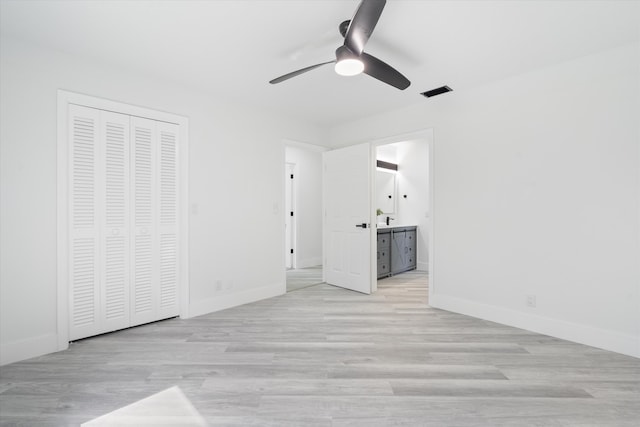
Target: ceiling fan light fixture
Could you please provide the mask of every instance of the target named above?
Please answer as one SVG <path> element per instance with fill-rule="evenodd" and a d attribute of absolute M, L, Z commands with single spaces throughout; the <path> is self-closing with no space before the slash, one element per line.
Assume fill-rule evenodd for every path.
<path fill-rule="evenodd" d="M 354 76 L 362 73 L 398 89 L 403 90 L 410 86 L 410 81 L 394 68 L 377 58 L 364 52 L 364 48 L 378 22 L 387 0 L 361 0 L 355 14 L 351 20 L 343 21 L 339 26 L 340 33 L 344 38 L 344 43 L 335 50 L 335 61 L 329 61 L 313 65 L 288 73 L 270 81 L 269 84 L 276 84 L 330 63 L 334 63 L 336 73 L 343 76 Z"/>
<path fill-rule="evenodd" d="M 337 74 L 344 76 L 354 76 L 359 74 L 364 71 L 364 63 L 360 60 L 356 58 L 346 58 L 338 61 L 335 65 L 335 70 Z"/>

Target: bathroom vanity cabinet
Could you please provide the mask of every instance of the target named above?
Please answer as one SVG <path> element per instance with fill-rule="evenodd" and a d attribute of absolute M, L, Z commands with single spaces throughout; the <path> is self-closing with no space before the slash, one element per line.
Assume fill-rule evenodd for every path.
<path fill-rule="evenodd" d="M 398 226 L 378 229 L 377 234 L 377 277 L 381 278 L 411 270 L 416 269 L 417 263 L 417 246 L 416 242 L 417 234 L 417 226 Z"/>

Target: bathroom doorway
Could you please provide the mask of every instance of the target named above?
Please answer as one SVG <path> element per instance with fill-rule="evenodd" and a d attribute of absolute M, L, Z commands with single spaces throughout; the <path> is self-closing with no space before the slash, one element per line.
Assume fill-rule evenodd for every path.
<path fill-rule="evenodd" d="M 431 129 L 416 133 L 390 138 L 374 142 L 376 161 L 376 177 L 374 181 L 373 208 L 376 213 L 376 227 L 378 236 L 389 236 L 389 246 L 377 247 L 377 274 L 376 289 L 383 289 L 391 287 L 408 287 L 412 289 L 419 287 L 424 294 L 423 303 L 428 303 L 428 295 L 434 291 L 430 280 L 433 276 L 433 234 L 432 230 L 433 192 L 433 134 Z M 412 235 L 415 240 L 414 245 L 404 244 L 400 245 L 403 230 L 408 235 Z M 401 248 L 408 255 L 403 260 Z M 395 232 L 399 233 L 399 240 L 395 239 Z"/>
<path fill-rule="evenodd" d="M 323 147 L 290 141 L 285 141 L 284 149 L 285 243 L 285 263 L 286 291 L 289 292 L 313 286 L 323 282 L 322 214 L 322 152 L 327 150 Z"/>

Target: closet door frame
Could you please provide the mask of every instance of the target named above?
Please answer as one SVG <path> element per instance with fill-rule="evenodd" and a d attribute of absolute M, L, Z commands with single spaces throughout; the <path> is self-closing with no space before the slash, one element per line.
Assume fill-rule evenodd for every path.
<path fill-rule="evenodd" d="M 69 283 L 70 279 L 69 262 L 69 237 L 70 233 L 69 212 L 69 184 L 70 180 L 69 143 L 69 105 L 77 105 L 170 123 L 178 125 L 178 214 L 179 218 L 178 225 L 179 240 L 178 244 L 179 256 L 178 263 L 179 279 L 179 314 L 181 318 L 189 318 L 188 238 L 189 234 L 188 215 L 188 118 L 173 114 L 63 90 L 58 90 L 57 95 L 57 345 L 58 352 L 68 348 L 69 338 Z"/>

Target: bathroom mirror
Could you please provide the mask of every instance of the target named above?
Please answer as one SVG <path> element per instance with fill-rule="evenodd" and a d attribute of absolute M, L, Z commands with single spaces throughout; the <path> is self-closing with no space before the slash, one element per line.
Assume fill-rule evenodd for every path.
<path fill-rule="evenodd" d="M 395 210 L 396 191 L 396 175 L 394 172 L 381 170 L 376 170 L 376 181 L 377 203 L 376 209 L 380 209 L 385 214 L 393 214 Z"/>

